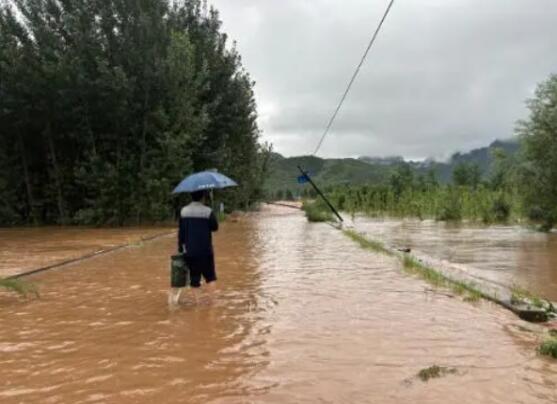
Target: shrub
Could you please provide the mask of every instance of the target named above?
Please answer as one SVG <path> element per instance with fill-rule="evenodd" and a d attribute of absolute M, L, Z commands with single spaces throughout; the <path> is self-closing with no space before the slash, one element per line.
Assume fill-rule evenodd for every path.
<path fill-rule="evenodd" d="M 544 355 L 552 357 L 556 359 L 557 359 L 557 338 L 553 337 L 554 338 L 545 339 L 547 340 L 543 341 L 541 345 L 539 346 L 538 351 L 541 355 Z"/>
<path fill-rule="evenodd" d="M 443 221 L 458 221 L 462 220 L 462 204 L 459 197 L 458 193 L 454 190 L 450 190 L 447 195 L 442 201 L 438 212 L 437 219 Z"/>
<path fill-rule="evenodd" d="M 320 222 L 333 221 L 334 219 L 333 214 L 325 203 L 320 199 L 313 201 L 304 201 L 302 208 L 304 211 L 309 222 Z"/>
<path fill-rule="evenodd" d="M 509 203 L 501 196 L 499 196 L 492 202 L 492 212 L 494 220 L 498 222 L 503 222 L 507 221 L 510 215 L 511 207 Z"/>

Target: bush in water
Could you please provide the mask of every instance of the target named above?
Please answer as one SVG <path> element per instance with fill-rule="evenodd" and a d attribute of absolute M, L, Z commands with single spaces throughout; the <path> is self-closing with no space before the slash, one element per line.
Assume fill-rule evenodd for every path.
<path fill-rule="evenodd" d="M 551 338 L 547 339 L 539 346 L 538 351 L 540 354 L 552 357 L 556 359 L 557 359 L 557 340 L 556 336 Z"/>
<path fill-rule="evenodd" d="M 334 221 L 334 218 L 333 214 L 325 203 L 320 199 L 313 201 L 304 201 L 302 208 L 304 211 L 309 222 L 317 222 Z"/>

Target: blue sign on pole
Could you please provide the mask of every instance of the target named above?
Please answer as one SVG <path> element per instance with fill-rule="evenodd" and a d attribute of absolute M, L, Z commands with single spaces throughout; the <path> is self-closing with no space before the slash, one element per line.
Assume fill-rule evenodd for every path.
<path fill-rule="evenodd" d="M 309 178 L 305 174 L 297 177 L 297 181 L 299 184 L 303 184 L 309 182 Z"/>

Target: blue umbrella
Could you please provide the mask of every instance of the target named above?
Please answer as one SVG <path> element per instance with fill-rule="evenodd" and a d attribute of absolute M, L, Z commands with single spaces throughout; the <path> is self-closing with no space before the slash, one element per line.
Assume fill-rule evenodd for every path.
<path fill-rule="evenodd" d="M 236 186 L 238 185 L 236 182 L 226 176 L 214 171 L 203 171 L 191 175 L 182 180 L 173 191 L 173 194 L 187 192 L 191 193 L 192 192 L 203 190 L 217 189 Z"/>

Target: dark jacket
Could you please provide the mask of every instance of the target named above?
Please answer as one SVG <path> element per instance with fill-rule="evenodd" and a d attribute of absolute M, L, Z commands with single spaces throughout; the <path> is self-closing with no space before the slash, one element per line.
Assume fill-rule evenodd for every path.
<path fill-rule="evenodd" d="M 209 256 L 213 255 L 212 238 L 212 232 L 218 231 L 218 223 L 214 214 L 210 208 L 199 202 L 193 202 L 181 209 L 179 224 L 178 241 L 178 251 L 185 254 L 189 257 Z"/>

